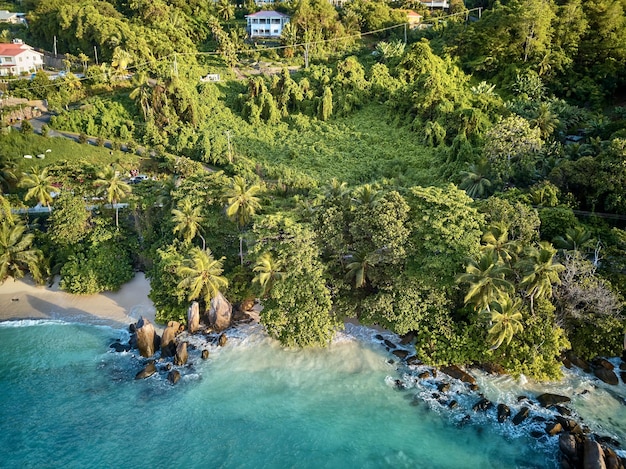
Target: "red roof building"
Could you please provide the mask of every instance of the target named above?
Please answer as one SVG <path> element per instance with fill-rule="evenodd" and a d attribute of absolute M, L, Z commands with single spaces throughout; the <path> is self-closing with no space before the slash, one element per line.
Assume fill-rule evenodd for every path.
<path fill-rule="evenodd" d="M 18 76 L 24 74 L 32 73 L 43 67 L 43 54 L 35 50 L 31 47 L 21 42 L 14 41 L 13 43 L 7 44 L 0 44 L 0 76 Z"/>

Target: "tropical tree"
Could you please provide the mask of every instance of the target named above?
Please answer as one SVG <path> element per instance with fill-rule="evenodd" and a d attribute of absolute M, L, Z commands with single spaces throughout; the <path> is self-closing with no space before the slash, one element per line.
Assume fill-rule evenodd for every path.
<path fill-rule="evenodd" d="M 134 59 L 130 52 L 123 49 L 119 46 L 114 49 L 112 57 L 111 66 L 113 76 L 119 79 L 123 77 L 127 73 L 127 69 L 130 64 L 133 63 Z"/>
<path fill-rule="evenodd" d="M 351 281 L 354 278 L 354 284 L 356 288 L 364 288 L 369 278 L 371 268 L 372 270 L 378 264 L 379 256 L 375 253 L 367 253 L 363 252 L 361 253 L 354 253 L 350 254 L 350 261 L 346 267 L 347 272 L 346 279 Z"/>
<path fill-rule="evenodd" d="M 177 207 L 171 211 L 175 225 L 173 231 L 175 234 L 179 232 L 186 244 L 190 243 L 195 237 L 197 234 L 202 240 L 202 249 L 205 250 L 206 246 L 206 242 L 204 237 L 200 233 L 202 229 L 201 224 L 205 221 L 201 213 L 202 209 L 200 206 L 194 206 L 190 198 L 185 198 L 178 202 Z"/>
<path fill-rule="evenodd" d="M 222 275 L 223 271 L 223 257 L 218 260 L 214 258 L 212 252 L 208 249 L 201 249 L 197 247 L 193 247 L 189 253 L 189 257 L 184 260 L 182 265 L 177 268 L 177 274 L 181 279 L 177 287 L 181 289 L 189 290 L 188 299 L 190 301 L 202 298 L 207 306 L 212 299 L 228 286 L 228 280 Z"/>
<path fill-rule="evenodd" d="M 241 265 L 243 265 L 243 235 L 241 232 L 261 207 L 259 198 L 255 196 L 262 188 L 258 185 L 252 185 L 248 187 L 245 179 L 240 176 L 235 176 L 230 186 L 226 191 L 224 197 L 227 204 L 226 215 L 237 224 L 240 231 L 240 257 Z"/>
<path fill-rule="evenodd" d="M 491 303 L 492 309 L 490 312 L 490 321 L 491 327 L 488 331 L 488 340 L 492 346 L 490 350 L 495 350 L 505 342 L 509 344 L 515 334 L 523 331 L 521 307 L 521 301 L 518 299 L 512 300 L 509 296 L 505 296 L 498 301 Z"/>
<path fill-rule="evenodd" d="M 493 251 L 497 253 L 500 260 L 509 265 L 511 261 L 516 258 L 519 249 L 520 243 L 509 240 L 509 227 L 503 222 L 496 222 L 491 225 L 483 235 L 482 242 L 484 243 L 481 247 L 481 251 Z"/>
<path fill-rule="evenodd" d="M 129 95 L 130 98 L 136 101 L 142 112 L 145 121 L 147 121 L 152 112 L 151 106 L 152 90 L 149 84 L 147 75 L 145 72 L 141 72 L 135 75 L 134 80 L 136 86 Z"/>
<path fill-rule="evenodd" d="M 42 205 L 46 205 L 50 211 L 51 209 L 50 204 L 53 200 L 52 194 L 57 190 L 52 184 L 53 177 L 48 174 L 48 168 L 44 167 L 40 173 L 23 173 L 23 176 L 19 183 L 21 187 L 29 188 L 25 196 L 25 200 L 35 199 Z"/>
<path fill-rule="evenodd" d="M 130 185 L 123 181 L 120 177 L 120 173 L 112 167 L 107 167 L 105 171 L 100 172 L 96 175 L 98 179 L 93 183 L 99 193 L 104 195 L 108 203 L 113 205 L 115 209 L 115 214 L 116 227 L 119 227 L 119 208 L 118 203 L 126 198 L 132 192 Z"/>
<path fill-rule="evenodd" d="M 233 3 L 229 0 L 219 0 L 216 6 L 218 15 L 222 20 L 227 21 L 231 20 L 234 16 L 235 10 Z"/>
<path fill-rule="evenodd" d="M 591 232 L 581 226 L 575 226 L 577 227 L 567 229 L 565 237 L 562 236 L 558 236 L 553 239 L 553 243 L 557 248 L 569 251 L 578 251 L 590 245 L 593 241 Z"/>
<path fill-rule="evenodd" d="M 0 285 L 9 277 L 17 280 L 23 277 L 28 270 L 37 282 L 42 282 L 42 264 L 43 256 L 40 250 L 31 248 L 35 236 L 31 233 L 26 233 L 26 227 L 22 222 L 12 223 L 8 219 L 4 219 L 0 224 Z"/>
<path fill-rule="evenodd" d="M 274 259 L 270 252 L 266 252 L 259 257 L 252 271 L 256 274 L 253 279 L 253 283 L 258 283 L 262 289 L 262 294 L 265 295 L 270 291 L 276 281 L 281 280 L 285 274 L 281 270 L 282 268 L 281 263 Z"/>
<path fill-rule="evenodd" d="M 17 179 L 15 171 L 17 167 L 15 161 L 7 157 L 0 156 L 0 190 L 9 189 L 9 184 Z"/>
<path fill-rule="evenodd" d="M 464 298 L 465 305 L 472 302 L 477 310 L 490 310 L 490 304 L 503 298 L 506 293 L 512 292 L 514 288 L 512 283 L 504 278 L 513 271 L 502 264 L 496 251 L 487 251 L 482 254 L 478 260 L 470 259 L 466 267 L 466 273 L 462 274 L 457 277 L 457 283 L 469 283 L 469 289 Z"/>
<path fill-rule="evenodd" d="M 534 300 L 540 297 L 552 297 L 552 284 L 560 284 L 559 273 L 563 271 L 565 267 L 553 258 L 557 251 L 549 242 L 543 241 L 536 247 L 530 247 L 527 251 L 527 256 L 518 262 L 517 266 L 521 271 L 523 276 L 520 286 L 525 288 L 531 303 L 531 310 L 534 314 Z"/>
<path fill-rule="evenodd" d="M 489 189 L 492 185 L 490 180 L 485 176 L 487 169 L 486 164 L 473 164 L 469 166 L 468 170 L 461 171 L 460 175 L 462 179 L 459 188 L 465 190 L 468 195 L 474 199 L 480 198 L 484 197 Z"/>

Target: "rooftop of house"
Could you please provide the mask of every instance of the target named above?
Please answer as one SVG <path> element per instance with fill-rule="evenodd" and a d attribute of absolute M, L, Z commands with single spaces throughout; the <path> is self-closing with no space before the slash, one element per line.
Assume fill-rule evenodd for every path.
<path fill-rule="evenodd" d="M 246 17 L 255 18 L 277 18 L 275 17 L 289 18 L 289 15 L 287 15 L 283 13 L 271 10 L 262 10 L 260 11 L 250 15 L 246 15 Z"/>
<path fill-rule="evenodd" d="M 33 51 L 32 47 L 26 44 L 22 43 L 10 43 L 6 44 L 2 43 L 4 44 L 0 44 L 0 55 L 5 56 L 16 56 L 24 52 L 28 51 L 32 51 L 38 53 L 37 51 Z"/>
<path fill-rule="evenodd" d="M 18 13 L 12 12 L 10 12 L 6 10 L 0 10 L 0 21 L 5 20 L 7 20 L 11 18 L 19 16 L 18 15 Z"/>

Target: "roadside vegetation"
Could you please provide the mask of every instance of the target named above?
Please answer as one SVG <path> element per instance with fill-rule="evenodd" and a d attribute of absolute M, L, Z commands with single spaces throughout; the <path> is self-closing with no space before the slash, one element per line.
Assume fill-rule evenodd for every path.
<path fill-rule="evenodd" d="M 454 1 L 449 14 L 420 10 L 428 27 L 405 31 L 403 8 L 424 8 L 409 4 L 352 1 L 338 11 L 325 0 L 301 0 L 276 6 L 292 18 L 276 47 L 246 40 L 242 15 L 255 9 L 251 4 L 235 10 L 229 2 L 154 2 L 146 10 L 138 4 L 87 0 L 80 8 L 53 0 L 29 1 L 29 29 L 17 33 L 43 47 L 55 37 L 67 60 L 65 76 L 52 80 L 45 74 L 8 81 L 7 92 L 19 97 L 46 99 L 54 113 L 49 128 L 74 133 L 79 141 L 35 135 L 26 123 L 0 138 L 0 214 L 0 281 L 30 273 L 39 281 L 59 275 L 62 288 L 77 295 L 117 289 L 139 269 L 149 276 L 159 320 L 184 320 L 189 300 L 198 300 L 204 308 L 219 291 L 235 304 L 257 298 L 264 304 L 261 319 L 268 332 L 287 346 L 325 346 L 347 317 L 415 336 L 417 357 L 430 364 L 496 363 L 513 373 L 551 380 L 560 376 L 560 355 L 571 348 L 585 358 L 622 352 L 626 282 L 626 108 L 621 100 L 626 83 L 626 16 L 619 2 L 606 0 L 593 4 L 522 1 L 498 2 L 483 11 L 480 19 Z M 271 64 L 272 74 L 249 73 L 259 63 Z M 200 82 L 207 73 L 220 73 L 220 82 Z M 17 210 L 38 204 L 43 208 L 35 214 Z M 95 44 L 100 52 L 98 65 L 91 55 Z M 131 185 L 132 174 L 149 176 Z"/>

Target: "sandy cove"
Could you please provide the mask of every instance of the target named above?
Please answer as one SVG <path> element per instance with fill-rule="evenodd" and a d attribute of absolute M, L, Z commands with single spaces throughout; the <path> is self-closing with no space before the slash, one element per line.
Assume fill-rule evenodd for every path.
<path fill-rule="evenodd" d="M 137 273 L 133 279 L 121 287 L 119 291 L 90 295 L 72 295 L 60 290 L 57 282 L 51 287 L 35 285 L 31 279 L 14 280 L 9 279 L 0 286 L 0 321 L 27 319 L 51 319 L 82 322 L 115 326 L 125 326 L 132 322 L 136 322 L 142 315 L 154 323 L 155 311 L 154 303 L 147 297 L 150 290 L 150 284 L 143 273 Z"/>

